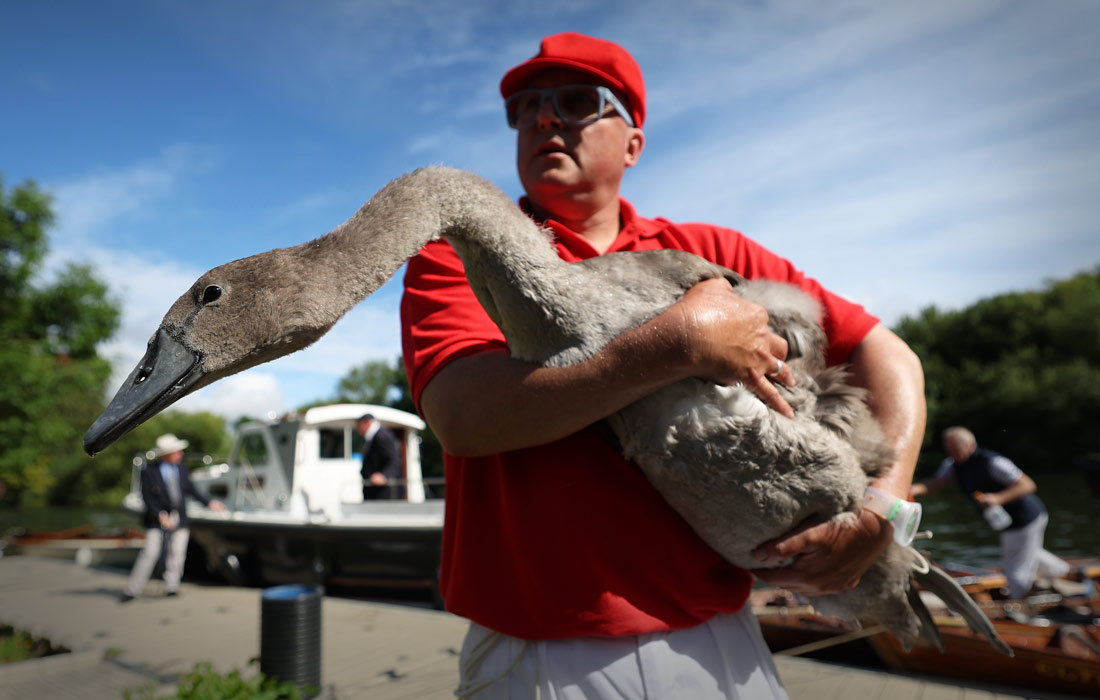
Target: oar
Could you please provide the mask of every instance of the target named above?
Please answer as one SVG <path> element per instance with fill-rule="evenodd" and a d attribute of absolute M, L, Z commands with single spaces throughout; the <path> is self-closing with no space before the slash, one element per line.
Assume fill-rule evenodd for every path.
<path fill-rule="evenodd" d="M 840 645 L 846 643 L 879 634 L 887 629 L 880 624 L 844 634 L 786 649 L 775 653 L 775 655 L 790 656 L 799 656 L 811 652 Z"/>

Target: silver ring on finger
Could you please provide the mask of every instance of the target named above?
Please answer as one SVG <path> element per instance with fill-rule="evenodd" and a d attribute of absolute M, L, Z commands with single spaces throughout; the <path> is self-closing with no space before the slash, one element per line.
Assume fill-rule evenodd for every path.
<path fill-rule="evenodd" d="M 782 371 L 784 365 L 783 360 L 777 359 L 777 365 L 774 371 L 768 374 L 771 376 L 775 376 L 779 375 Z"/>

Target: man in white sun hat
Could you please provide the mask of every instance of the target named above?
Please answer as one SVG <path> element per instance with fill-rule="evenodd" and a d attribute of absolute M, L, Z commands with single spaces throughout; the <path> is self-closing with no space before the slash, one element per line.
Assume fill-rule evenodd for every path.
<path fill-rule="evenodd" d="M 209 498 L 195 489 L 182 463 L 184 451 L 190 443 L 170 433 L 158 437 L 152 451 L 152 459 L 143 469 L 141 475 L 141 491 L 145 507 L 143 522 L 147 529 L 144 547 L 134 565 L 121 599 L 123 603 L 131 601 L 141 593 L 150 577 L 166 542 L 167 554 L 164 576 L 166 596 L 177 596 L 186 555 L 189 533 L 185 502 L 186 496 L 191 496 L 213 510 L 222 511 L 226 507 L 220 502 Z"/>

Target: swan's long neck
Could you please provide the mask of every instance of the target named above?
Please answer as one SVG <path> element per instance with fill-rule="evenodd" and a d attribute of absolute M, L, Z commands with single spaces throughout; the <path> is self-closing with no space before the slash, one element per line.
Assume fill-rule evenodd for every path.
<path fill-rule="evenodd" d="M 168 310 L 143 359 L 85 437 L 85 448 L 91 455 L 186 394 L 219 379 L 304 348 L 324 335 L 346 312 L 389 280 L 405 261 L 438 235 L 448 236 L 464 256 L 477 295 L 513 346 L 537 346 L 547 317 L 567 318 L 576 304 L 562 306 L 554 292 L 575 268 L 561 261 L 549 241 L 498 188 L 470 173 L 431 167 L 404 176 L 384 187 L 345 224 L 312 242 L 238 259 L 205 272 Z M 550 327 L 548 348 L 569 348 L 568 334 Z"/>
<path fill-rule="evenodd" d="M 512 342 L 523 345 L 523 338 L 531 335 L 524 327 L 538 326 L 542 337 L 553 325 L 562 286 L 568 287 L 569 265 L 560 259 L 546 235 L 495 186 L 470 172 L 437 167 L 418 170 L 395 180 L 383 188 L 348 221 L 330 233 L 295 250 L 303 265 L 302 284 L 319 286 L 312 298 L 325 298 L 333 321 L 381 286 L 426 243 L 442 235 L 450 240 L 464 261 L 470 282 L 483 306 Z M 320 265 L 328 268 L 323 275 L 312 275 L 307 271 Z M 545 349 L 547 338 L 540 337 L 537 343 Z M 562 345 L 560 339 L 550 345 Z"/>

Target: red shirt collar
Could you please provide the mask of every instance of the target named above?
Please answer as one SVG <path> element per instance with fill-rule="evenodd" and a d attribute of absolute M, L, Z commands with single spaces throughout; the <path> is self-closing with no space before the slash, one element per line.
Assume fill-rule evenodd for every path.
<path fill-rule="evenodd" d="M 619 234 L 606 253 L 635 249 L 639 239 L 652 237 L 658 235 L 663 227 L 658 222 L 637 216 L 636 210 L 630 202 L 620 196 L 620 216 L 622 224 Z M 555 237 L 555 241 L 564 259 L 571 261 L 588 259 L 599 254 L 585 239 L 563 224 L 553 219 L 542 221 L 534 220 L 549 229 Z M 533 219 L 529 198 L 525 196 L 519 200 L 519 207 Z"/>

